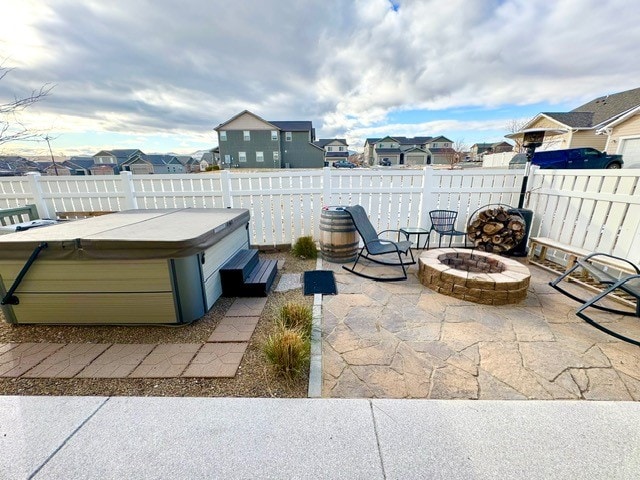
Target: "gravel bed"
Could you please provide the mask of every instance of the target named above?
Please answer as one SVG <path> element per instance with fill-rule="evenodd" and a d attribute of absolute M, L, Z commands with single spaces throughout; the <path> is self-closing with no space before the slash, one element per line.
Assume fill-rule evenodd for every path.
<path fill-rule="evenodd" d="M 0 395 L 88 395 L 121 396 L 193 396 L 268 397 L 307 397 L 308 375 L 292 381 L 286 381 L 275 375 L 266 361 L 261 349 L 262 344 L 271 332 L 274 313 L 281 304 L 290 301 L 297 301 L 312 305 L 313 296 L 304 296 L 299 288 L 285 292 L 270 292 L 266 306 L 250 341 L 236 376 L 230 379 L 184 378 L 158 379 L 44 379 L 0 378 Z M 96 343 L 205 343 L 235 299 L 221 297 L 204 317 L 187 326 L 73 326 L 9 325 L 0 312 L 0 343 L 20 342 Z M 299 273 L 315 269 L 315 260 L 304 260 L 295 257 L 288 252 L 261 253 L 261 258 L 284 260 L 284 266 L 278 274 L 275 285 L 282 273 Z"/>

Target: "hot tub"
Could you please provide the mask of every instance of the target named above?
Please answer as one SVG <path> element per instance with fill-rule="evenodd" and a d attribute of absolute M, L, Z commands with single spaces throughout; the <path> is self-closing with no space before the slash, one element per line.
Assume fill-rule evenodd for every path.
<path fill-rule="evenodd" d="M 238 251 L 249 247 L 248 227 L 249 211 L 244 209 L 187 209 L 132 210 L 0 236 L 0 298 L 4 300 L 2 310 L 7 322 L 19 324 L 182 324 L 189 323 L 205 314 L 223 292 L 218 269 Z M 7 295 L 35 250 L 39 252 L 11 297 Z"/>

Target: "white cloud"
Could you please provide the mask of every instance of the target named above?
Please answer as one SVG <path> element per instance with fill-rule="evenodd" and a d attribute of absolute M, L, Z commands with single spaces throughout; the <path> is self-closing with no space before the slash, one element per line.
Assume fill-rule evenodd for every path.
<path fill-rule="evenodd" d="M 53 122 L 60 132 L 98 130 L 128 134 L 191 136 L 212 140 L 211 129 L 245 108 L 271 120 L 313 120 L 320 137 L 338 136 L 356 139 L 381 131 L 402 135 L 401 130 L 427 136 L 463 127 L 485 132 L 479 121 L 455 124 L 446 109 L 465 107 L 497 108 L 544 103 L 579 104 L 601 94 L 637 87 L 640 65 L 631 58 L 640 40 L 640 11 L 633 0 L 560 0 L 552 2 L 524 0 L 399 0 L 395 11 L 388 0 L 303 0 L 292 2 L 269 0 L 230 2 L 203 0 L 176 2 L 165 0 L 51 0 L 44 8 L 41 1 L 4 0 L 0 32 L 0 57 L 19 67 L 0 83 L 0 98 L 23 94 L 46 83 L 57 84 L 51 97 L 33 107 L 31 113 L 43 118 L 25 116 L 25 120 L 41 123 Z M 442 111 L 442 121 L 388 126 L 390 116 L 407 110 Z"/>

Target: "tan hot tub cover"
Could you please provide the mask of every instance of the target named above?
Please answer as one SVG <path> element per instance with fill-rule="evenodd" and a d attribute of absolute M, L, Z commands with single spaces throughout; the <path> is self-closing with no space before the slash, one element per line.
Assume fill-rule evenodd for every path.
<path fill-rule="evenodd" d="M 238 228 L 248 223 L 250 216 L 247 209 L 220 209 L 187 208 L 181 209 L 131 210 L 45 227 L 37 228 L 0 236 L 0 259 L 26 259 L 37 246 L 46 241 L 48 247 L 40 256 L 49 259 L 91 258 L 96 259 L 149 259 L 186 257 L 207 249 Z"/>

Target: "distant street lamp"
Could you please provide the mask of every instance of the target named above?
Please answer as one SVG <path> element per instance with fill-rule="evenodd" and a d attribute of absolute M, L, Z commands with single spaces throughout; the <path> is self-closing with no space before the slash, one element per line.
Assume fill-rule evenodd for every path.
<path fill-rule="evenodd" d="M 50 153 L 51 159 L 53 163 L 55 174 L 57 176 L 59 175 L 56 162 L 54 157 L 52 151 L 50 144 L 50 138 L 47 134 L 44 138 L 46 141 L 47 142 Z"/>

